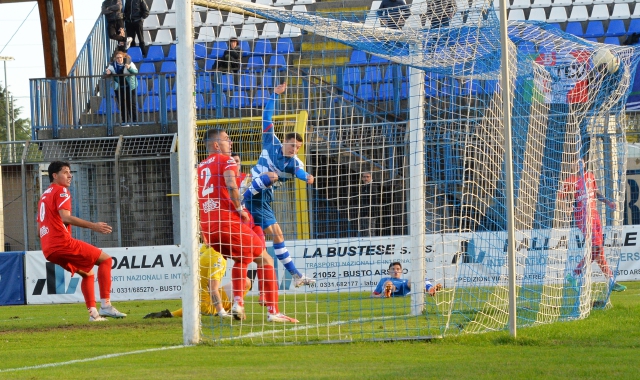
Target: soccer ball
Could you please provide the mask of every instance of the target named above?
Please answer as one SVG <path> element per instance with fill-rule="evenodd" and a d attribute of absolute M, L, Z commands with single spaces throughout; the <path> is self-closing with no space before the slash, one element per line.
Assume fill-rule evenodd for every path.
<path fill-rule="evenodd" d="M 614 73 L 618 71 L 620 65 L 620 61 L 618 57 L 613 54 L 609 49 L 603 48 L 599 48 L 592 56 L 592 60 L 594 67 L 598 68 L 602 66 L 606 68 L 608 74 Z"/>

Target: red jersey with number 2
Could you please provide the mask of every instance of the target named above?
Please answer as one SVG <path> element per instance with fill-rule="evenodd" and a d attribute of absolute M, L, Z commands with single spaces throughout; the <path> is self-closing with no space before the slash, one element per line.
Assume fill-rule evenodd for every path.
<path fill-rule="evenodd" d="M 42 250 L 46 257 L 50 253 L 62 248 L 66 247 L 72 242 L 71 226 L 65 226 L 59 213 L 59 210 L 66 210 L 71 211 L 71 195 L 66 187 L 52 183 L 47 190 L 42 195 L 38 205 L 38 210 L 37 219 Z"/>
<path fill-rule="evenodd" d="M 205 230 L 218 229 L 210 222 L 231 221 L 241 222 L 240 216 L 230 198 L 229 192 L 224 179 L 224 172 L 230 170 L 234 172 L 238 176 L 238 167 L 235 161 L 232 157 L 221 154 L 213 154 L 199 164 L 198 169 L 198 194 L 200 218 L 201 228 Z"/>

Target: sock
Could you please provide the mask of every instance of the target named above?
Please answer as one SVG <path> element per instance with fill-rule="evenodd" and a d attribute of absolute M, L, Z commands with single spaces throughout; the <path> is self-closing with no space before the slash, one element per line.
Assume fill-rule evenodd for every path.
<path fill-rule="evenodd" d="M 276 255 L 278 259 L 283 265 L 289 273 L 295 276 L 301 277 L 302 273 L 298 271 L 294 263 L 290 257 L 289 253 L 285 245 L 285 241 L 280 243 L 274 243 L 273 246 Z"/>
<path fill-rule="evenodd" d="M 95 284 L 94 286 L 95 276 L 93 275 L 87 276 L 82 279 L 81 284 L 81 290 L 85 300 L 85 303 L 88 309 L 95 308 L 96 304 L 95 295 Z"/>
<path fill-rule="evenodd" d="M 275 272 L 274 267 L 269 265 L 270 266 L 258 267 L 257 269 L 257 273 L 260 285 L 260 289 L 262 289 L 262 293 L 264 296 L 264 301 L 268 311 L 271 314 L 276 314 L 279 312 L 278 307 L 278 285 L 275 276 Z"/>
<path fill-rule="evenodd" d="M 259 193 L 269 187 L 272 183 L 270 178 L 267 174 L 263 174 L 258 177 L 252 180 L 251 184 L 243 194 L 244 201 L 251 199 L 255 195 Z"/>
<path fill-rule="evenodd" d="M 110 294 L 112 283 L 111 272 L 112 262 L 112 258 L 108 258 L 110 259 L 105 260 L 98 265 L 98 269 L 97 273 L 98 279 L 99 289 L 101 301 L 101 306 L 105 307 L 110 305 Z"/>
<path fill-rule="evenodd" d="M 175 317 L 182 317 L 183 315 L 182 309 L 181 309 L 171 312 L 172 316 Z"/>
<path fill-rule="evenodd" d="M 99 316 L 99 314 L 96 308 L 97 307 L 92 307 L 88 308 L 89 315 L 95 318 Z"/>
<path fill-rule="evenodd" d="M 236 261 L 232 269 L 232 285 L 234 301 L 238 303 L 242 306 L 244 305 L 243 299 L 245 286 L 246 282 L 247 272 L 247 267 L 248 263 L 245 263 L 240 261 Z"/>

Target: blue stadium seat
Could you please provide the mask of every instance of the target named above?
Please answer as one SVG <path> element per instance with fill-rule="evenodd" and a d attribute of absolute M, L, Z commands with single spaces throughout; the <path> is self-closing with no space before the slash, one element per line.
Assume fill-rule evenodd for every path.
<path fill-rule="evenodd" d="M 260 108 L 264 107 L 264 104 L 270 99 L 271 95 L 270 91 L 267 89 L 263 90 L 259 88 L 254 96 L 252 103 L 252 107 L 256 108 Z"/>
<path fill-rule="evenodd" d="M 136 94 L 139 96 L 145 96 L 149 94 L 149 90 L 147 80 L 145 77 L 141 76 L 137 76 L 138 85 L 136 89 Z"/>
<path fill-rule="evenodd" d="M 589 21 L 585 32 L 584 37 L 591 38 L 596 38 L 604 36 L 604 29 L 602 21 Z"/>
<path fill-rule="evenodd" d="M 98 116 L 99 115 L 103 115 L 107 114 L 107 98 L 103 97 L 100 105 L 97 111 Z M 115 113 L 119 113 L 119 110 L 115 100 L 113 97 L 110 97 L 111 103 L 111 110 L 112 114 Z"/>
<path fill-rule="evenodd" d="M 262 78 L 261 86 L 260 87 L 264 89 L 271 89 L 275 87 L 274 84 L 274 80 L 273 73 L 269 72 L 265 72 L 265 73 Z"/>
<path fill-rule="evenodd" d="M 215 69 L 216 65 L 216 59 L 211 59 L 209 58 L 205 60 L 205 70 L 208 71 L 212 71 Z"/>
<path fill-rule="evenodd" d="M 206 107 L 206 103 L 203 94 L 197 92 L 195 101 L 196 109 L 205 109 Z"/>
<path fill-rule="evenodd" d="M 159 62 L 164 60 L 165 58 L 162 46 L 158 45 L 153 45 L 148 48 L 147 56 L 142 60 L 145 62 Z"/>
<path fill-rule="evenodd" d="M 142 53 L 140 47 L 136 46 L 134 47 L 130 47 L 127 52 L 127 53 L 130 57 L 132 62 L 137 63 L 142 61 L 143 59 Z"/>
<path fill-rule="evenodd" d="M 196 92 L 199 93 L 207 93 L 212 92 L 212 87 L 211 78 L 209 73 L 200 73 L 196 78 Z"/>
<path fill-rule="evenodd" d="M 196 43 L 194 46 L 194 58 L 197 59 L 205 59 L 207 56 L 207 52 L 206 45 L 204 44 Z"/>
<path fill-rule="evenodd" d="M 241 40 L 240 43 L 239 42 L 242 57 L 247 57 L 251 55 L 252 54 L 250 46 L 247 40 Z"/>
<path fill-rule="evenodd" d="M 265 68 L 264 61 L 262 57 L 260 56 L 250 56 L 246 65 L 247 70 L 254 71 L 258 71 L 256 72 L 263 71 Z"/>
<path fill-rule="evenodd" d="M 374 65 L 379 64 L 388 64 L 390 61 L 384 58 L 379 57 L 375 55 L 372 55 L 370 60 L 369 63 L 370 64 Z"/>
<path fill-rule="evenodd" d="M 268 66 L 278 68 L 278 70 L 286 70 L 287 64 L 285 57 L 281 55 L 274 55 L 270 57 Z"/>
<path fill-rule="evenodd" d="M 605 34 L 606 37 L 615 37 L 624 36 L 626 33 L 626 29 L 624 24 L 624 20 L 610 20 L 607 30 Z"/>
<path fill-rule="evenodd" d="M 547 25 L 549 29 L 555 29 L 562 30 L 561 27 L 562 26 L 558 23 L 548 23 Z"/>
<path fill-rule="evenodd" d="M 271 41 L 267 39 L 258 39 L 255 43 L 253 54 L 256 55 L 270 55 L 274 54 L 272 47 Z"/>
<path fill-rule="evenodd" d="M 343 84 L 348 84 L 357 85 L 361 83 L 361 72 L 359 67 L 346 67 L 343 74 Z"/>
<path fill-rule="evenodd" d="M 477 95 L 483 92 L 482 84 L 477 80 L 473 79 L 465 81 L 460 91 L 460 94 L 464 96 L 469 95 Z"/>
<path fill-rule="evenodd" d="M 620 42 L 618 37 L 606 37 L 604 40 L 605 45 L 606 44 L 615 45 L 620 45 Z"/>
<path fill-rule="evenodd" d="M 537 53 L 537 49 L 535 43 L 528 41 L 524 41 L 517 45 L 518 52 L 522 54 L 535 54 Z"/>
<path fill-rule="evenodd" d="M 500 92 L 499 85 L 499 81 L 497 80 L 487 80 L 484 87 L 485 93 L 490 95 L 495 93 Z"/>
<path fill-rule="evenodd" d="M 402 76 L 402 71 L 401 66 L 395 64 L 391 64 L 393 65 L 390 65 L 386 68 L 385 73 L 383 80 L 385 82 L 393 82 L 394 75 L 394 73 L 398 80 L 402 81 L 403 77 Z"/>
<path fill-rule="evenodd" d="M 368 62 L 367 58 L 366 53 L 362 51 L 354 50 L 351 54 L 349 64 L 357 65 L 361 65 L 369 63 Z"/>
<path fill-rule="evenodd" d="M 380 68 L 377 66 L 365 66 L 364 69 L 364 79 L 363 83 L 378 83 L 382 81 L 382 76 Z"/>
<path fill-rule="evenodd" d="M 210 102 L 207 104 L 207 108 L 210 109 L 217 109 L 218 107 L 218 101 L 220 101 L 222 107 L 228 107 L 227 99 L 225 95 L 226 94 L 222 94 L 212 93 Z"/>
<path fill-rule="evenodd" d="M 155 66 L 153 63 L 149 62 L 145 63 L 142 63 L 138 71 L 138 74 L 142 75 L 143 74 L 155 74 L 156 72 Z"/>
<path fill-rule="evenodd" d="M 213 43 L 211 53 L 209 54 L 209 58 L 212 58 L 217 59 L 223 56 L 225 51 L 229 48 L 228 47 L 227 42 L 223 41 L 217 41 Z"/>
<path fill-rule="evenodd" d="M 175 74 L 176 72 L 176 65 L 175 61 L 164 61 L 161 66 L 160 73 L 171 74 Z"/>
<path fill-rule="evenodd" d="M 343 88 L 343 96 L 345 100 L 352 101 L 354 100 L 355 91 L 354 88 L 350 85 L 345 85 Z"/>
<path fill-rule="evenodd" d="M 431 75 L 427 74 L 425 78 L 425 96 L 428 97 L 434 97 L 438 96 L 439 92 L 438 91 L 438 77 L 435 75 Z"/>
<path fill-rule="evenodd" d="M 166 98 L 166 103 L 167 111 L 176 111 L 177 109 L 177 96 L 174 94 L 170 95 L 169 94 Z"/>
<path fill-rule="evenodd" d="M 638 18 L 634 18 L 636 19 L 631 19 L 628 29 L 627 34 L 630 35 L 634 33 L 636 33 L 640 34 L 640 19 Z"/>
<path fill-rule="evenodd" d="M 393 84 L 391 83 L 384 83 L 382 84 L 381 84 L 378 90 L 378 94 L 377 99 L 383 101 L 389 100 L 393 99 L 394 95 Z"/>
<path fill-rule="evenodd" d="M 254 75 L 252 74 L 242 74 L 239 78 L 239 88 L 242 90 L 250 90 L 256 87 L 257 87 L 257 81 Z"/>
<path fill-rule="evenodd" d="M 441 95 L 448 96 L 456 96 L 460 94 L 460 88 L 458 80 L 454 78 L 448 77 L 446 77 L 441 80 Z"/>
<path fill-rule="evenodd" d="M 293 42 L 291 38 L 285 37 L 286 38 L 281 38 L 277 41 L 276 48 L 276 53 L 279 54 L 288 54 L 295 53 L 295 48 Z"/>
<path fill-rule="evenodd" d="M 400 93 L 401 99 L 407 99 L 408 97 L 409 91 L 409 87 L 408 82 L 402 82 L 401 85 L 401 95 Z"/>
<path fill-rule="evenodd" d="M 372 85 L 368 84 L 363 84 L 361 85 L 360 85 L 357 91 L 357 96 L 359 101 L 371 101 L 375 99 L 374 93 L 373 90 Z"/>
<path fill-rule="evenodd" d="M 176 61 L 177 57 L 176 45 L 175 44 L 171 44 L 169 50 L 169 51 L 165 59 L 165 60 L 170 61 Z"/>
<path fill-rule="evenodd" d="M 234 91 L 231 97 L 231 99 L 229 103 L 229 107 L 232 108 L 245 108 L 250 107 L 250 101 L 246 91 Z"/>
<path fill-rule="evenodd" d="M 177 92 L 177 80 L 175 80 L 175 77 L 165 77 L 165 83 L 166 81 L 165 87 L 167 94 L 176 94 Z"/>
<path fill-rule="evenodd" d="M 581 37 L 584 35 L 584 30 L 583 30 L 581 22 L 568 22 L 565 31 L 576 36 Z"/>
<path fill-rule="evenodd" d="M 142 112 L 148 113 L 149 112 L 158 112 L 160 108 L 160 100 L 158 96 L 156 95 L 151 95 L 147 97 L 144 100 L 142 108 Z"/>
<path fill-rule="evenodd" d="M 233 74 L 222 74 L 220 77 L 222 89 L 222 91 L 233 91 L 235 88 L 234 79 Z"/>

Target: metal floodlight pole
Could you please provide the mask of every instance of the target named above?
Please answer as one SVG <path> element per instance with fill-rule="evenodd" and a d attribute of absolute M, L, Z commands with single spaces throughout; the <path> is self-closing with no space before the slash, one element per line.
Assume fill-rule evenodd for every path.
<path fill-rule="evenodd" d="M 515 253 L 514 202 L 513 165 L 511 119 L 511 87 L 509 71 L 509 42 L 507 26 L 507 14 L 506 10 L 508 4 L 506 0 L 500 0 L 500 31 L 501 53 L 501 65 L 502 99 L 504 134 L 504 141 L 503 145 L 505 153 L 504 159 L 505 163 L 504 167 L 506 174 L 506 199 L 508 255 L 508 302 L 509 330 L 511 335 L 515 338 L 517 329 L 516 322 L 516 272 Z"/>
<path fill-rule="evenodd" d="M 7 67 L 6 62 L 15 60 L 13 57 L 5 56 L 0 56 L 0 61 L 4 61 L 4 95 L 5 105 L 6 127 L 7 141 L 11 141 L 11 135 L 10 131 L 9 110 L 8 91 L 7 76 Z"/>

